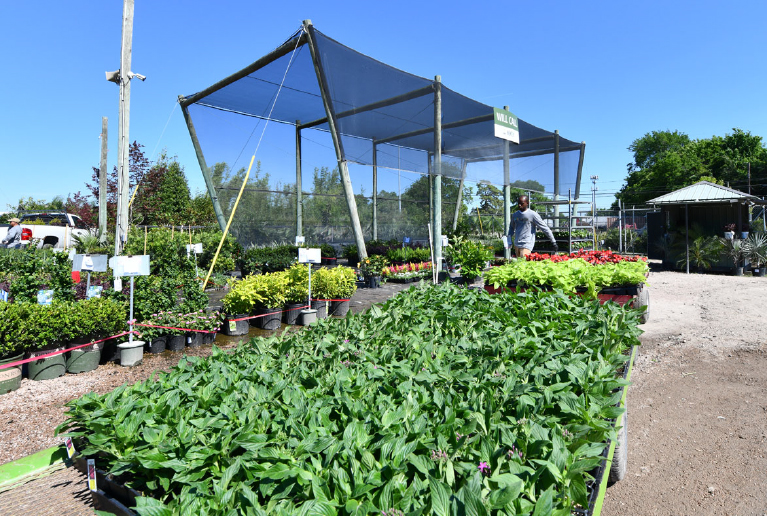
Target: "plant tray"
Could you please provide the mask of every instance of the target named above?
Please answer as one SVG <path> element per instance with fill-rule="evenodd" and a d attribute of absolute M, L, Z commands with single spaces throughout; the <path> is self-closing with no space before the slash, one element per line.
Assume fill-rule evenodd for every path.
<path fill-rule="evenodd" d="M 596 295 L 602 305 L 608 301 L 612 301 L 622 306 L 633 301 L 643 285 L 624 286 L 617 286 L 605 287 Z M 490 284 L 484 285 L 484 289 L 490 294 L 497 294 L 505 291 L 512 292 L 524 292 L 528 289 L 525 287 L 517 287 L 516 283 L 513 282 L 505 287 L 496 288 Z M 542 286 L 537 290 L 546 291 L 554 290 L 550 287 Z M 585 288 L 579 287 L 577 291 L 578 296 L 586 292 Z"/>
<path fill-rule="evenodd" d="M 589 503 L 587 508 L 577 508 L 572 510 L 572 514 L 580 516 L 600 516 L 608 482 L 610 471 L 610 465 L 613 456 L 616 442 L 610 441 L 602 454 L 603 458 L 600 466 L 590 473 L 595 479 L 587 484 L 587 490 L 589 494 Z M 633 364 L 639 347 L 635 345 L 628 350 L 629 358 L 621 373 L 622 377 L 626 380 L 630 380 Z M 622 396 L 618 406 L 621 407 L 625 406 L 628 389 L 628 385 L 622 388 Z M 613 420 L 613 426 L 615 426 L 617 420 Z"/>
<path fill-rule="evenodd" d="M 96 469 L 96 475 L 98 491 L 91 491 L 93 498 L 94 506 L 98 509 L 120 516 L 136 516 L 136 513 L 128 508 L 136 506 L 136 497 L 143 496 L 138 492 L 116 481 L 112 475 L 108 474 L 101 470 Z M 87 477 L 87 460 L 82 457 L 75 457 L 73 461 L 75 468 Z"/>

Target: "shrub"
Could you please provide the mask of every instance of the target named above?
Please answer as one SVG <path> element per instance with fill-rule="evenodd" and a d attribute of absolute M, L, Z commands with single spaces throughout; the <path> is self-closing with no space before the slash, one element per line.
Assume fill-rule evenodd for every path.
<path fill-rule="evenodd" d="M 355 270 L 349 267 L 339 266 L 332 268 L 321 268 L 312 274 L 312 295 L 313 299 L 350 299 L 352 295 L 356 292 L 356 275 Z"/>
<path fill-rule="evenodd" d="M 287 269 L 297 260 L 298 248 L 293 245 L 282 245 L 274 247 L 252 247 L 246 250 L 242 255 L 238 263 L 243 277 L 254 274 L 281 271 Z"/>

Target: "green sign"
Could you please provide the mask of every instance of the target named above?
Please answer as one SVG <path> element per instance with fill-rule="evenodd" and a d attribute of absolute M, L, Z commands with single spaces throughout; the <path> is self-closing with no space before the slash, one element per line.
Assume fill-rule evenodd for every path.
<path fill-rule="evenodd" d="M 509 111 L 498 108 L 494 108 L 494 136 L 519 144 L 519 122 L 517 117 Z"/>

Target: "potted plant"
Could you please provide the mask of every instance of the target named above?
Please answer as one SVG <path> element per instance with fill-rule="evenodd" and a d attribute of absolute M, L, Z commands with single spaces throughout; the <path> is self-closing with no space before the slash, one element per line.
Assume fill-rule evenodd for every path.
<path fill-rule="evenodd" d="M 362 260 L 359 264 L 359 268 L 363 275 L 366 279 L 370 288 L 379 288 L 382 271 L 383 269 L 388 263 L 387 259 L 383 256 L 379 255 L 374 255 Z"/>
<path fill-rule="evenodd" d="M 262 299 L 251 286 L 250 281 L 251 275 L 240 282 L 233 278 L 229 280 L 229 291 L 223 299 L 223 309 L 225 314 L 224 329 L 224 333 L 231 336 L 238 335 L 244 335 L 248 333 L 249 327 L 248 320 L 241 320 L 247 317 L 255 308 L 255 304 Z"/>
<path fill-rule="evenodd" d="M 125 322 L 127 318 L 125 306 L 121 303 L 105 298 L 91 298 L 91 299 L 79 301 L 73 304 L 78 321 L 76 328 L 78 333 L 73 340 L 71 344 L 81 344 L 96 341 L 119 334 L 125 329 Z M 67 373 L 78 373 L 90 371 L 96 369 L 101 360 L 103 346 L 104 342 L 97 342 L 89 346 L 70 351 L 67 358 Z"/>
<path fill-rule="evenodd" d="M 742 240 L 734 239 L 729 240 L 727 239 L 722 239 L 724 253 L 734 262 L 734 275 L 739 276 L 743 276 L 743 268 L 742 264 L 743 252 Z"/>
<path fill-rule="evenodd" d="M 279 328 L 281 321 L 281 313 L 286 300 L 286 292 L 288 285 L 288 279 L 285 274 L 277 273 L 268 273 L 248 277 L 240 283 L 237 287 L 243 294 L 247 300 L 252 301 L 250 313 L 261 316 L 250 320 L 252 325 L 256 325 L 262 329 L 271 330 Z"/>
<path fill-rule="evenodd" d="M 321 250 L 321 261 L 322 265 L 332 266 L 336 265 L 337 259 L 336 251 L 334 247 L 328 243 L 324 243 L 319 246 Z"/>
<path fill-rule="evenodd" d="M 63 353 L 57 353 L 65 349 L 64 343 L 73 339 L 72 326 L 76 324 L 76 318 L 71 317 L 69 303 L 63 302 L 54 302 L 50 305 L 38 306 L 34 319 L 34 345 L 30 346 L 25 357 L 30 358 L 43 357 L 28 363 L 27 367 L 29 378 L 36 381 L 52 379 L 63 375 L 66 371 L 66 359 Z M 52 353 L 56 353 L 52 356 L 44 356 Z"/>
<path fill-rule="evenodd" d="M 321 275 L 321 286 L 325 299 L 329 300 L 328 310 L 328 314 L 342 317 L 348 314 L 350 299 L 356 291 L 356 273 L 352 268 L 341 266 L 330 269 L 325 269 L 325 273 Z"/>
<path fill-rule="evenodd" d="M 753 233 L 743 242 L 745 258 L 750 261 L 754 276 L 765 277 L 765 264 L 767 264 L 767 235 L 764 233 Z"/>
<path fill-rule="evenodd" d="M 455 238 L 452 246 L 449 250 L 449 255 L 452 263 L 456 264 L 460 264 L 461 274 L 465 282 L 471 283 L 475 279 L 480 276 L 486 265 L 488 260 L 492 258 L 491 250 L 487 248 L 479 242 L 473 241 L 460 236 Z"/>
<path fill-rule="evenodd" d="M 283 321 L 287 324 L 297 324 L 301 308 L 307 307 L 308 303 L 308 279 L 309 275 L 308 266 L 305 264 L 296 263 L 284 272 L 288 281 L 288 285 L 285 292 L 286 300 L 285 308 L 283 314 Z"/>
<path fill-rule="evenodd" d="M 25 327 L 30 319 L 30 307 L 37 306 L 27 303 L 16 303 L 0 302 L 0 366 L 22 360 L 24 356 L 24 341 L 22 335 Z M 20 388 L 22 376 L 22 366 L 18 365 L 0 370 L 0 395 Z"/>
<path fill-rule="evenodd" d="M 747 239 L 749 235 L 750 227 L 749 223 L 746 222 L 742 223 L 740 230 L 741 230 L 740 236 L 741 234 L 741 239 Z"/>
<path fill-rule="evenodd" d="M 728 240 L 732 240 L 734 237 L 734 233 L 736 225 L 735 223 L 729 223 L 724 225 L 724 238 Z"/>

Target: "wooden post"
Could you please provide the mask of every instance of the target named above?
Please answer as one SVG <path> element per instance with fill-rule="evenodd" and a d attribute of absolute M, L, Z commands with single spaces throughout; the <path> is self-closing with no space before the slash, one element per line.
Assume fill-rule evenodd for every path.
<path fill-rule="evenodd" d="M 372 179 L 373 183 L 372 204 L 372 236 L 373 240 L 378 240 L 378 229 L 377 206 L 377 185 L 378 181 L 377 170 L 377 145 L 373 137 L 372 150 Z"/>
<path fill-rule="evenodd" d="M 441 235 L 442 231 L 441 210 L 441 177 L 442 173 L 441 164 L 442 127 L 441 82 L 441 76 L 437 75 L 434 80 L 435 89 L 434 96 L 434 160 L 432 194 L 433 205 L 432 222 L 432 229 L 433 233 L 435 266 L 441 269 L 442 263 L 442 244 Z"/>
<path fill-rule="evenodd" d="M 358 249 L 358 254 L 360 259 L 368 258 L 363 235 L 347 164 L 340 135 L 337 128 L 335 112 L 327 87 L 327 83 L 319 52 L 317 51 L 313 25 L 310 20 L 304 20 L 303 25 L 306 32 L 310 50 L 327 118 L 328 129 L 332 137 L 338 161 L 340 174 L 350 216 L 350 220 Z"/>
<path fill-rule="evenodd" d="M 303 236 L 302 193 L 302 159 L 301 136 L 300 121 L 296 119 L 296 236 Z"/>
<path fill-rule="evenodd" d="M 123 11 L 121 56 L 121 64 L 119 74 L 120 95 L 118 125 L 118 189 L 115 243 L 115 255 L 119 255 L 122 251 L 127 237 L 128 223 L 128 205 L 130 193 L 129 160 L 130 87 L 130 82 L 133 22 L 134 12 L 134 0 L 124 0 Z"/>
<path fill-rule="evenodd" d="M 511 222 L 511 206 L 510 183 L 510 171 L 509 148 L 509 141 L 504 139 L 503 142 L 503 160 L 504 182 L 504 227 L 503 234 L 508 235 Z M 510 253 L 511 247 L 509 246 L 504 248 L 504 259 L 510 259 Z M 509 111 L 509 106 L 504 106 L 504 110 Z"/>
<path fill-rule="evenodd" d="M 206 186 L 212 202 L 215 215 L 222 233 L 226 226 L 226 220 L 222 211 L 215 188 L 200 145 L 198 140 L 194 126 L 186 106 L 182 103 L 183 97 L 179 95 L 179 102 L 182 107 L 182 111 L 195 151 L 203 176 Z"/>
<path fill-rule="evenodd" d="M 108 131 L 108 121 L 107 117 L 102 117 L 101 148 L 101 156 L 99 174 L 99 193 L 98 197 L 99 213 L 98 221 L 99 241 L 103 246 L 107 241 L 107 179 Z"/>

